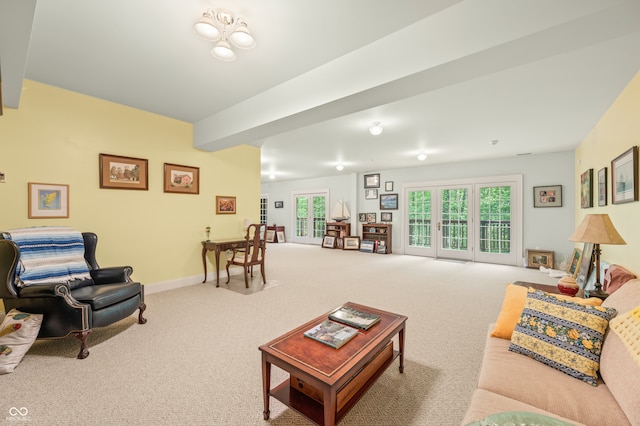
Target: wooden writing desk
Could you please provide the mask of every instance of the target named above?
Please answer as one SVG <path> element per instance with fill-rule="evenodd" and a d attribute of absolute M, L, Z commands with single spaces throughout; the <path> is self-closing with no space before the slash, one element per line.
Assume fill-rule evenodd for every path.
<path fill-rule="evenodd" d="M 219 278 L 220 256 L 221 251 L 224 251 L 240 247 L 246 247 L 246 241 L 244 237 L 235 238 L 216 240 L 202 241 L 202 257 L 204 272 L 204 278 L 203 283 L 205 283 L 207 278 L 207 274 L 206 251 L 214 251 L 216 264 L 216 287 L 219 287 Z"/>

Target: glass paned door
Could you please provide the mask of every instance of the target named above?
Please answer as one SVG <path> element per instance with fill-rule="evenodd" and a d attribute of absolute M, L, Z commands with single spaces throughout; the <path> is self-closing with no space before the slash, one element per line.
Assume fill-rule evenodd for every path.
<path fill-rule="evenodd" d="M 476 247 L 477 247 L 476 260 L 485 262 L 516 265 L 517 260 L 515 247 L 512 240 L 514 235 L 513 230 L 514 197 L 515 191 L 514 185 L 509 183 L 502 183 L 494 185 L 479 185 L 477 202 L 478 208 L 478 223 Z"/>
<path fill-rule="evenodd" d="M 434 188 L 410 188 L 406 190 L 406 197 L 408 217 L 407 223 L 405 231 L 407 236 L 407 245 L 405 251 L 408 254 L 434 257 L 436 252 L 434 236 L 436 235 L 435 229 L 434 210 L 432 194 L 435 193 Z"/>
<path fill-rule="evenodd" d="M 297 194 L 295 197 L 296 215 L 295 222 L 295 233 L 294 242 L 309 244 L 321 244 L 326 228 L 327 207 L 326 204 L 327 194 Z"/>
<path fill-rule="evenodd" d="M 440 220 L 438 222 L 438 236 L 437 257 L 442 257 L 469 260 L 473 260 L 473 252 L 470 243 L 472 240 L 473 231 L 472 222 L 469 214 L 472 201 L 470 197 L 472 185 L 463 185 L 455 187 L 439 187 Z"/>

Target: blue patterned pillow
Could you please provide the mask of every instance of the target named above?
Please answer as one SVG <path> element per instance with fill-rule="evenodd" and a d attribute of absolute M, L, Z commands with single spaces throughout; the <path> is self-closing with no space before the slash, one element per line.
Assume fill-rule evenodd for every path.
<path fill-rule="evenodd" d="M 616 309 L 597 306 L 587 306 L 559 299 L 548 293 L 530 288 L 528 292 L 523 311 L 512 335 L 509 350 L 518 353 L 523 354 L 574 377 L 596 386 L 603 340 L 609 321 L 616 313 Z"/>

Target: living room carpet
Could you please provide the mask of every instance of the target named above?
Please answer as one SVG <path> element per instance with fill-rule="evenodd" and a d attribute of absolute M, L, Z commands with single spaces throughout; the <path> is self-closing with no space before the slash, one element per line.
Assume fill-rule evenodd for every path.
<path fill-rule="evenodd" d="M 14 372 L 0 377 L 2 396 L 0 403 L 0 423 L 16 424 L 9 412 L 12 407 L 28 409 L 27 420 L 34 425 L 160 425 L 311 425 L 305 418 L 272 399 L 270 421 L 264 421 L 259 346 L 293 328 L 350 300 L 408 316 L 404 375 L 399 373 L 397 359 L 342 421 L 340 425 L 459 425 L 476 384 L 488 325 L 495 320 L 500 309 L 506 283 L 518 280 L 547 283 L 556 281 L 534 269 L 467 262 L 442 262 L 415 256 L 369 254 L 288 243 L 269 244 L 266 256 L 267 287 L 261 288 L 259 272 L 250 283 L 252 293 L 245 292 L 242 275 L 232 276 L 230 286 L 210 282 L 146 295 L 148 324 L 137 325 L 136 314 L 112 326 L 95 330 L 89 340 L 90 356 L 84 360 L 75 359 L 79 346 L 75 338 L 37 341 Z M 272 373 L 273 386 L 287 378 L 285 373 L 274 366 Z"/>

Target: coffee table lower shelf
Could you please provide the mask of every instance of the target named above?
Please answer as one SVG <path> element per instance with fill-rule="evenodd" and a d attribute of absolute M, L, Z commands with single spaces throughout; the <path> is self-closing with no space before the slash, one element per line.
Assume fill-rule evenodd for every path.
<path fill-rule="evenodd" d="M 271 390 L 270 395 L 285 405 L 293 409 L 319 425 L 324 426 L 324 406 L 323 404 L 292 387 L 288 379 Z M 400 354 L 400 351 L 394 350 L 391 357 L 384 361 L 361 386 L 356 389 L 355 392 L 336 413 L 335 420 L 337 424 L 387 369 Z M 351 382 L 345 384 L 337 393 L 346 388 Z M 357 379 L 359 374 L 352 377 L 352 381 Z"/>

